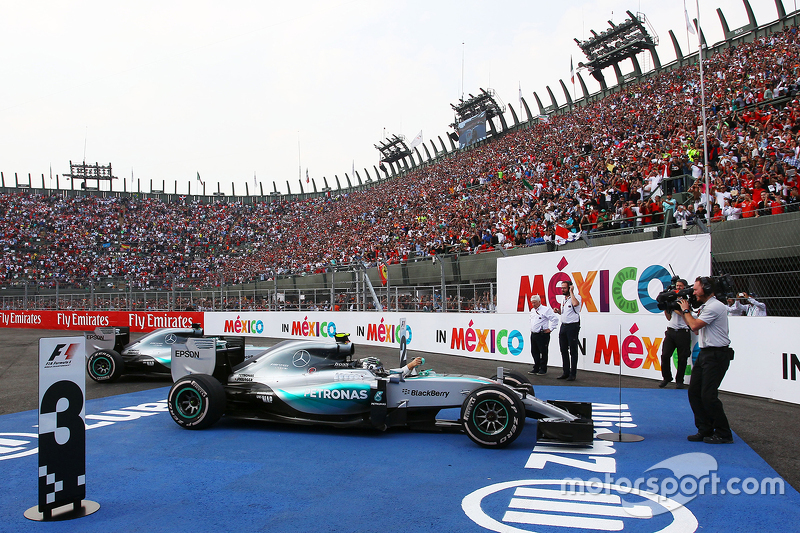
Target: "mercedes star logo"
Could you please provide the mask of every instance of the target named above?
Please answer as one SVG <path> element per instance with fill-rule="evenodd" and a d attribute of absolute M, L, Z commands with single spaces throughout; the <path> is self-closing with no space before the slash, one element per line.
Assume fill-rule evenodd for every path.
<path fill-rule="evenodd" d="M 177 340 L 177 336 L 171 333 L 165 336 L 165 343 L 170 345 L 175 343 Z"/>
<path fill-rule="evenodd" d="M 296 367 L 304 367 L 309 364 L 310 360 L 310 354 L 305 350 L 301 350 L 297 352 L 293 355 L 292 363 Z"/>

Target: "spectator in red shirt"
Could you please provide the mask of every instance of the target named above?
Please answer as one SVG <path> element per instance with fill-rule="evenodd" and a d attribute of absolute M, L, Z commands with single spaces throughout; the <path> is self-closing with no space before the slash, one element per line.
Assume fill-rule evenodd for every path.
<path fill-rule="evenodd" d="M 632 208 L 631 202 L 625 202 L 623 212 L 623 216 L 625 220 L 622 221 L 622 227 L 632 227 L 635 223 L 635 218 L 636 214 Z"/>
<path fill-rule="evenodd" d="M 757 180 L 754 185 L 752 193 L 752 198 L 756 201 L 760 202 L 762 200 L 762 196 L 766 191 L 762 184 L 761 180 Z"/>
<path fill-rule="evenodd" d="M 719 205 L 715 203 L 712 205 L 712 209 L 711 222 L 720 222 L 724 220 L 723 213 Z"/>
<path fill-rule="evenodd" d="M 771 210 L 771 214 L 775 215 L 784 213 L 784 206 L 782 200 L 778 197 L 773 195 L 769 195 L 770 200 L 771 198 L 770 204 Z"/>
<path fill-rule="evenodd" d="M 757 203 L 753 201 L 749 194 L 744 194 L 741 201 L 739 205 L 742 211 L 741 218 L 752 218 L 756 216 Z"/>
<path fill-rule="evenodd" d="M 596 225 L 598 218 L 599 215 L 596 207 L 591 210 L 591 211 L 588 216 L 589 222 L 590 223 L 589 227 L 589 231 L 593 231 L 596 230 L 597 226 Z"/>
<path fill-rule="evenodd" d="M 648 204 L 648 212 L 652 215 L 651 219 L 653 223 L 658 223 L 663 222 L 663 210 L 661 204 L 660 197 L 656 197 L 650 200 Z"/>
<path fill-rule="evenodd" d="M 649 216 L 649 212 L 648 205 L 643 201 L 639 201 L 639 220 L 641 225 L 646 225 L 651 223 L 651 217 Z"/>

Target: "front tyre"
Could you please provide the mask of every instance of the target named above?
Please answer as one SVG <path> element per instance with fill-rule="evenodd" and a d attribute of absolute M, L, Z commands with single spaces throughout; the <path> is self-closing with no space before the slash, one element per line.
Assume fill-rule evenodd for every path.
<path fill-rule="evenodd" d="M 212 425 L 221 418 L 224 413 L 226 400 L 223 385 L 215 378 L 205 374 L 191 374 L 181 378 L 172 385 L 168 397 L 168 407 L 170 414 L 175 422 L 182 427 L 189 429 L 203 429 Z"/>
<path fill-rule="evenodd" d="M 525 419 L 525 411 L 524 406 L 517 394 L 497 385 L 486 385 L 475 390 L 470 394 L 462 405 L 461 418 L 465 431 L 470 439 L 482 447 L 491 448 L 503 448 L 512 443 L 521 433 L 524 427 Z"/>
<path fill-rule="evenodd" d="M 116 381 L 122 374 L 124 370 L 124 362 L 120 354 L 113 350 L 97 350 L 88 357 L 86 365 L 87 371 L 91 379 L 99 383 L 110 383 Z"/>

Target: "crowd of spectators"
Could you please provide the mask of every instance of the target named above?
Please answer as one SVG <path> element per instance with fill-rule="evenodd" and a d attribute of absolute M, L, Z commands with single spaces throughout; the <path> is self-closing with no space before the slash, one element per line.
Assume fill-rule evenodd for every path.
<path fill-rule="evenodd" d="M 20 192 L 0 195 L 0 285 L 30 280 L 45 285 L 79 285 L 90 280 L 122 279 L 132 288 L 193 288 L 267 279 L 284 274 L 314 273 L 354 262 L 372 265 L 446 252 L 478 253 L 498 247 L 525 246 L 611 228 L 629 228 L 672 220 L 681 225 L 764 216 L 798 210 L 797 168 L 800 160 L 800 41 L 795 28 L 722 51 L 707 59 L 705 85 L 708 113 L 708 159 L 710 187 L 706 191 L 698 66 L 688 65 L 633 83 L 600 101 L 536 123 L 365 190 L 297 200 L 266 201 L 253 204 L 219 201 L 208 203 L 178 199 L 170 203 L 150 198 L 111 198 Z M 679 205 L 671 193 L 687 193 L 688 201 Z"/>

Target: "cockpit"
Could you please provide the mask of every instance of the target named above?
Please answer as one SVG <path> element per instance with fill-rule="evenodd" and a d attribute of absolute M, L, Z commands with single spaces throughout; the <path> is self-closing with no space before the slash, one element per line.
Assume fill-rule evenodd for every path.
<path fill-rule="evenodd" d="M 283 341 L 246 360 L 232 369 L 236 372 L 254 373 L 261 370 L 295 373 L 306 373 L 311 369 L 318 370 L 336 368 L 349 368 L 355 365 L 352 357 L 355 352 L 355 345 L 347 340 L 340 342 L 335 343 L 310 341 L 304 340 L 289 340 Z"/>

